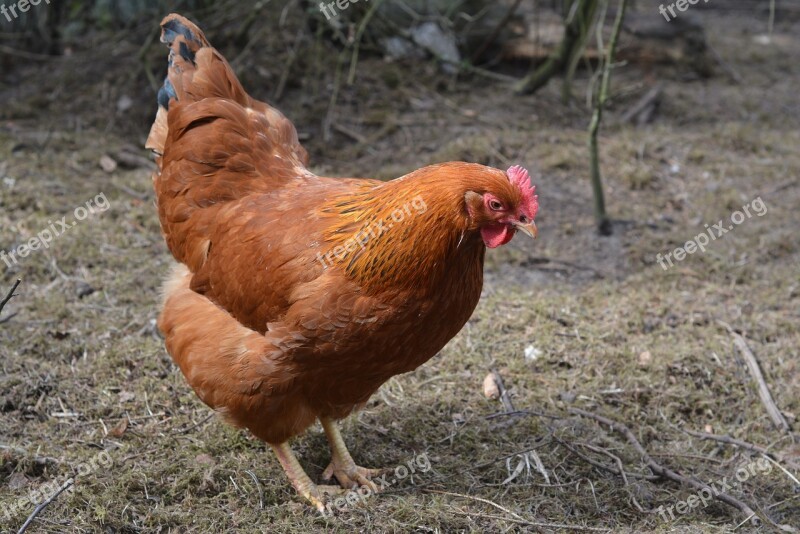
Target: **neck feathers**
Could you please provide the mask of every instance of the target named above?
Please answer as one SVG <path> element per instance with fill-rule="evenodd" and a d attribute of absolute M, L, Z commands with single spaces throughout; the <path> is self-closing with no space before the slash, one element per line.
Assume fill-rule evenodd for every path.
<path fill-rule="evenodd" d="M 330 215 L 332 223 L 325 232 L 324 239 L 328 252 L 322 257 L 331 264 L 338 264 L 349 276 L 364 286 L 375 289 L 388 288 L 415 290 L 435 289 L 443 283 L 443 277 L 457 275 L 466 269 L 471 272 L 476 268 L 481 271 L 485 248 L 474 228 L 470 228 L 470 221 L 464 204 L 464 195 L 470 185 L 464 183 L 463 164 L 451 164 L 424 168 L 402 178 L 377 185 L 366 185 L 355 192 L 331 200 L 322 212 Z"/>

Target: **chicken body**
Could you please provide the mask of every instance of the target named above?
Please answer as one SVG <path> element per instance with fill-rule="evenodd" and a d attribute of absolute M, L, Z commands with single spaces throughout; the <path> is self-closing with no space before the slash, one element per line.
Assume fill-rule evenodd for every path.
<path fill-rule="evenodd" d="M 158 324 L 165 337 L 167 349 L 200 399 L 236 426 L 243 427 L 272 446 L 296 489 L 321 510 L 325 499 L 303 471 L 286 443 L 320 418 L 331 443 L 334 457 L 323 478 L 335 476 L 343 487 L 370 483 L 375 472 L 355 466 L 333 422 L 360 408 L 389 377 L 411 371 L 435 355 L 466 324 L 481 296 L 484 249 L 507 242 L 517 228 L 530 233 L 537 206 L 530 188 L 503 171 L 463 162 L 427 167 L 391 182 L 317 177 L 307 170 L 307 154 L 299 143 L 294 126 L 278 111 L 247 96 L 225 59 L 211 47 L 198 27 L 179 15 L 169 15 L 162 23 L 162 40 L 170 46 L 169 74 L 159 95 L 159 111 L 146 145 L 157 153 L 158 169 L 154 175 L 161 225 L 168 246 L 179 264 L 164 288 L 164 306 Z M 503 213 L 493 209 L 502 202 Z"/>

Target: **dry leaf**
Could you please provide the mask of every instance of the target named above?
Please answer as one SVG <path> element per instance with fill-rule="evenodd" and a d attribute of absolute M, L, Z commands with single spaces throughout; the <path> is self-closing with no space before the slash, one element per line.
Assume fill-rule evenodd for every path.
<path fill-rule="evenodd" d="M 116 438 L 121 438 L 127 430 L 128 426 L 128 418 L 126 417 L 122 419 L 115 427 L 109 431 L 109 435 Z"/>

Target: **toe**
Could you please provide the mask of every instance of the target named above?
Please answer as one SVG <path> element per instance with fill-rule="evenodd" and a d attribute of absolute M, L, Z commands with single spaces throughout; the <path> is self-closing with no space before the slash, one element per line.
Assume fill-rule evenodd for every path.
<path fill-rule="evenodd" d="M 344 495 L 346 491 L 338 486 L 324 485 L 314 485 L 306 491 L 301 495 L 320 511 L 324 516 L 327 512 L 327 504 L 333 499 Z"/>
<path fill-rule="evenodd" d="M 329 481 L 330 481 L 334 474 L 334 464 L 331 462 L 323 472 L 321 476 L 322 480 Z"/>
<path fill-rule="evenodd" d="M 371 480 L 365 476 L 359 473 L 356 473 L 356 481 L 360 487 L 367 487 L 371 492 L 376 493 L 380 492 L 377 485 Z"/>

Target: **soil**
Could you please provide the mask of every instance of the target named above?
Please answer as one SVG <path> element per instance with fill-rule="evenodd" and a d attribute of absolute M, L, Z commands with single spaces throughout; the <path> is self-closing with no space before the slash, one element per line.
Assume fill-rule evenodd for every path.
<path fill-rule="evenodd" d="M 437 532 L 534 531 L 681 532 L 774 531 L 776 525 L 800 529 L 800 445 L 797 432 L 775 428 L 728 327 L 744 337 L 785 420 L 795 429 L 800 408 L 800 215 L 799 21 L 778 19 L 770 37 L 766 22 L 742 10 L 696 10 L 711 45 L 720 57 L 708 79 L 681 65 L 622 65 L 614 70 L 612 101 L 601 131 L 601 161 L 614 235 L 601 238 L 595 230 L 588 177 L 586 93 L 591 72 L 578 70 L 572 103 L 562 103 L 559 79 L 534 96 L 514 96 L 508 83 L 476 74 L 447 76 L 433 62 L 384 60 L 366 52 L 360 56 L 353 85 L 342 82 L 333 101 L 337 68 L 349 69 L 350 54 L 313 35 L 298 40 L 298 18 L 275 9 L 250 47 L 221 46 L 254 96 L 274 102 L 298 127 L 317 174 L 393 178 L 429 163 L 462 159 L 496 166 L 525 165 L 534 171 L 540 205 L 539 240 L 517 239 L 487 255 L 484 296 L 473 318 L 439 355 L 416 371 L 390 380 L 363 411 L 343 422 L 344 436 L 360 465 L 393 468 L 394 481 L 386 491 L 323 517 L 298 499 L 269 448 L 243 431 L 228 427 L 197 399 L 171 361 L 155 328 L 160 285 L 172 261 L 161 237 L 144 142 L 156 105 L 146 71 L 162 77 L 165 52 L 156 46 L 141 48 L 152 28 L 133 28 L 112 39 L 89 33 L 84 47 L 56 60 L 18 60 L 0 84 L 0 251 L 13 251 L 50 229 L 54 239 L 7 264 L 0 256 L 0 299 L 19 277 L 22 285 L 0 315 L 0 531 L 16 531 L 42 499 L 73 476 L 76 483 L 41 511 L 28 532 L 308 532 L 312 531 Z M 698 504 L 697 489 L 655 476 L 625 435 L 569 409 L 585 409 L 627 425 L 657 463 L 724 490 L 759 513 L 761 524 L 714 497 Z M 314 428 L 292 442 L 301 462 L 316 480 L 330 459 L 322 429 Z M 619 118 L 658 80 L 665 88 L 653 121 L 643 127 L 619 123 Z M 484 377 L 493 367 L 501 375 L 518 415 L 497 416 L 505 407 L 483 395 Z M 720 221 L 733 228 L 680 261 L 678 251 Z M 725 435 L 768 449 L 771 461 L 753 450 L 691 436 L 686 430 Z M 422 459 L 430 460 L 430 469 L 401 477 L 397 468 Z M 503 74 L 520 77 L 526 69 L 511 64 Z M 209 32 L 212 42 L 236 21 Z"/>

